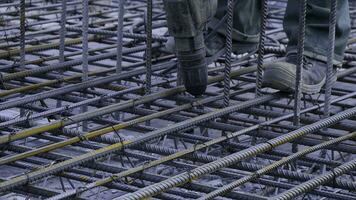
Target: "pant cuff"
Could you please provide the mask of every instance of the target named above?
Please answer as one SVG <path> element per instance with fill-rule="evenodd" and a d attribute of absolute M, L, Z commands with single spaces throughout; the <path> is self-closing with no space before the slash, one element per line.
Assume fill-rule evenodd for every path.
<path fill-rule="evenodd" d="M 327 62 L 327 59 L 326 52 L 320 51 L 322 50 L 318 51 L 318 50 L 306 47 L 305 46 L 304 55 L 306 56 L 313 59 L 320 60 L 320 61 Z M 343 55 L 334 54 L 333 64 L 338 67 L 341 67 L 343 62 Z M 298 50 L 297 47 L 287 47 L 287 54 L 292 53 L 297 53 Z"/>
<path fill-rule="evenodd" d="M 259 34 L 249 34 L 243 33 L 234 28 L 233 27 L 232 34 L 232 38 L 235 42 L 236 41 L 244 43 L 258 43 L 259 41 Z M 220 23 L 220 19 L 213 17 L 208 24 L 208 27 L 214 30 L 215 30 L 215 27 Z M 224 21 L 222 26 L 218 28 L 217 32 L 225 36 L 226 34 L 225 24 Z"/>

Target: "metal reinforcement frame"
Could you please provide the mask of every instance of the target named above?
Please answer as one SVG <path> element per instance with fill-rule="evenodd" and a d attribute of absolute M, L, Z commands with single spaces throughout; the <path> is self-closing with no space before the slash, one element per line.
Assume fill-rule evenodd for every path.
<path fill-rule="evenodd" d="M 163 0 L 1 0 L 0 6 L 0 199 L 114 199 L 118 200 L 145 199 L 240 199 L 244 200 L 329 199 L 356 200 L 356 144 L 356 2 L 350 1 L 352 28 L 342 68 L 338 71 L 336 84 L 331 84 L 332 60 L 334 53 L 337 0 L 331 0 L 329 32 L 328 65 L 326 85 L 318 95 L 305 95 L 301 91 L 307 0 L 300 0 L 299 35 L 297 76 L 295 93 L 290 94 L 262 87 L 263 65 L 285 57 L 287 39 L 282 27 L 282 23 L 287 0 L 262 0 L 261 36 L 258 50 L 249 54 L 235 55 L 231 53 L 232 44 L 231 31 L 234 0 L 228 0 L 228 10 L 225 18 L 227 26 L 226 53 L 208 66 L 209 76 L 209 88 L 203 96 L 197 98 L 186 93 L 175 55 L 161 51 L 168 38 Z"/>

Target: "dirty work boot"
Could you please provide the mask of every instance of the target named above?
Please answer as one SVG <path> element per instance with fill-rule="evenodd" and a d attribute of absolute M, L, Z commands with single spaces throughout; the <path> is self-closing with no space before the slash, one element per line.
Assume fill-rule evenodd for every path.
<path fill-rule="evenodd" d="M 164 47 L 159 50 L 164 54 L 172 54 L 176 53 L 181 68 L 183 79 L 184 84 L 187 92 L 195 96 L 198 96 L 204 93 L 207 87 L 207 82 L 208 74 L 207 65 L 212 63 L 225 54 L 225 45 L 226 37 L 216 32 L 212 33 L 211 37 L 205 39 L 204 45 L 199 49 L 190 48 L 190 50 L 185 49 L 185 51 L 182 51 L 176 48 L 176 43 L 174 37 L 169 37 Z M 257 43 L 248 43 L 244 44 L 234 41 L 233 46 L 233 53 L 238 54 L 245 53 L 249 53 L 257 49 Z"/>
<path fill-rule="evenodd" d="M 202 95 L 205 91 L 207 87 L 208 81 L 208 75 L 206 58 L 206 53 L 205 48 L 200 48 L 202 49 L 187 51 L 177 51 L 177 57 L 180 64 L 183 80 L 187 92 L 195 96 Z"/>
<path fill-rule="evenodd" d="M 208 74 L 207 65 L 212 63 L 225 54 L 225 37 L 218 33 L 213 33 L 211 37 L 205 40 L 205 47 L 196 50 L 192 48 L 188 51 L 181 51 L 176 49 L 176 45 L 174 37 L 169 37 L 164 47 L 159 50 L 165 54 L 172 54 L 176 52 L 177 57 L 180 64 L 184 84 L 187 92 L 195 96 L 198 96 L 204 93 L 207 87 L 207 82 Z M 256 44 L 251 45 L 245 45 L 243 53 L 248 53 L 258 48 Z M 238 52 L 242 50 L 242 44 L 235 42 L 233 44 L 233 52 L 237 54 Z"/>
<path fill-rule="evenodd" d="M 167 25 L 169 33 L 174 39 L 174 46 L 171 45 L 173 40 L 169 40 L 166 47 L 176 53 L 181 71 L 186 91 L 195 96 L 202 95 L 207 87 L 208 74 L 207 73 L 206 50 L 204 42 L 204 34 L 206 25 L 209 20 L 215 13 L 217 5 L 217 0 L 163 0 L 166 13 Z"/>
<path fill-rule="evenodd" d="M 297 57 L 295 53 L 287 55 L 285 62 L 279 62 L 273 63 L 266 65 L 263 77 L 263 86 L 269 87 L 286 92 L 295 92 L 296 73 L 297 61 Z M 302 76 L 302 83 L 301 87 L 302 93 L 308 94 L 312 94 L 319 93 L 322 87 L 326 81 L 326 72 L 327 64 L 324 62 L 306 57 L 305 57 Z M 331 79 L 333 85 L 336 81 L 336 68 L 334 68 L 333 75 Z"/>

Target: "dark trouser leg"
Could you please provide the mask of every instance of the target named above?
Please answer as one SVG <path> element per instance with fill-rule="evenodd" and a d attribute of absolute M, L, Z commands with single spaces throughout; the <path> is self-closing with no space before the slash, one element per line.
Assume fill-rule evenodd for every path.
<path fill-rule="evenodd" d="M 233 53 L 240 54 L 250 52 L 256 49 L 258 44 L 260 32 L 262 0 L 237 0 L 234 9 L 233 28 L 232 32 L 233 46 Z M 225 40 L 226 23 L 221 21 L 227 13 L 227 0 L 218 0 L 218 6 L 217 11 L 214 17 L 210 21 L 208 25 L 210 30 L 209 36 L 206 40 L 207 51 L 209 56 L 215 54 L 225 46 L 226 38 Z"/>
<path fill-rule="evenodd" d="M 214 33 L 214 37 L 207 40 L 205 46 L 203 34 L 209 19 L 212 20 L 208 27 L 214 27 L 214 23 L 219 23 L 220 19 L 226 14 L 226 0 L 164 0 L 165 8 L 167 15 L 167 23 L 170 34 L 175 40 L 175 47 L 182 72 L 185 85 L 188 92 L 195 95 L 198 95 L 205 91 L 207 80 L 207 72 L 205 56 L 207 51 L 209 56 L 213 55 L 225 46 L 225 39 Z M 261 0 L 239 0 L 236 5 L 234 15 L 234 26 L 233 35 L 234 44 L 233 48 L 235 53 L 244 53 L 252 50 L 256 48 L 259 39 Z M 225 23 L 216 31 L 224 35 L 225 29 Z M 215 17 L 214 16 L 218 2 L 218 11 Z"/>
<path fill-rule="evenodd" d="M 164 3 L 167 16 L 167 23 L 170 35 L 174 37 L 176 41 L 176 49 L 179 51 L 189 51 L 193 49 L 201 49 L 204 45 L 204 41 L 203 34 L 206 28 L 206 24 L 211 17 L 215 14 L 216 10 L 217 0 L 164 0 Z"/>
<path fill-rule="evenodd" d="M 179 61 L 185 87 L 189 93 L 197 96 L 202 94 L 205 92 L 207 85 L 207 75 L 206 50 L 204 42 L 204 32 L 208 19 L 212 17 L 215 13 L 217 0 L 165 0 L 164 3 L 167 16 L 167 23 L 170 35 L 174 37 L 175 41 L 175 48 L 177 52 L 178 61 Z"/>
<path fill-rule="evenodd" d="M 328 46 L 329 18 L 330 10 L 330 0 L 308 0 L 307 3 L 306 31 L 305 44 L 305 56 L 316 58 L 320 60 L 326 61 L 326 58 Z M 335 49 L 335 64 L 340 64 L 342 60 L 350 31 L 350 25 L 349 6 L 347 0 L 338 0 L 338 2 L 336 32 Z M 287 51 L 290 52 L 296 52 L 298 40 L 298 8 L 298 1 L 294 0 L 289 0 L 284 21 L 284 29 L 289 39 Z"/>
<path fill-rule="evenodd" d="M 258 44 L 260 31 L 261 13 L 261 0 L 237 0 L 234 10 L 233 27 L 232 35 L 233 43 L 233 51 L 238 54 L 250 52 L 256 49 Z M 226 23 L 224 23 L 216 29 L 222 18 L 225 16 L 227 8 L 227 0 L 218 0 L 218 6 L 216 14 L 213 19 L 209 23 L 210 32 L 214 30 L 220 34 L 212 34 L 211 38 L 207 38 L 206 45 L 207 45 L 209 54 L 213 54 L 218 50 L 224 47 L 225 43 L 225 37 Z"/>
<path fill-rule="evenodd" d="M 261 15 L 261 0 L 237 0 L 234 10 L 233 25 L 234 30 L 233 31 L 233 40 L 240 42 L 251 42 L 258 43 L 260 31 Z M 217 19 L 222 19 L 226 13 L 227 7 L 227 0 L 218 0 L 218 6 L 217 11 L 215 17 Z M 219 29 L 219 32 L 225 33 L 225 26 Z"/>

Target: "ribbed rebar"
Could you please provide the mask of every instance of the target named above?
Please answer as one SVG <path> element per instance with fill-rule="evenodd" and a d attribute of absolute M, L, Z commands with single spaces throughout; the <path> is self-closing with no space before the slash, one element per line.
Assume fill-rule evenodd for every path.
<path fill-rule="evenodd" d="M 234 189 L 235 188 L 244 184 L 260 177 L 281 166 L 289 163 L 292 162 L 301 157 L 311 153 L 327 147 L 331 145 L 335 145 L 343 141 L 351 139 L 356 137 L 356 132 L 343 136 L 342 136 L 338 138 L 321 143 L 321 144 L 306 148 L 301 151 L 300 151 L 282 159 L 267 166 L 255 172 L 250 175 L 243 177 L 240 179 L 232 182 L 198 199 L 201 200 L 209 200 L 226 193 Z"/>
<path fill-rule="evenodd" d="M 242 104 L 235 105 L 196 117 L 190 120 L 184 121 L 146 134 L 131 141 L 128 140 L 123 142 L 114 144 L 100 149 L 96 151 L 92 151 L 74 158 L 71 160 L 67 160 L 43 169 L 39 171 L 32 172 L 27 175 L 17 177 L 6 182 L 0 183 L 0 191 L 5 191 L 14 187 L 25 184 L 29 181 L 33 180 L 37 180 L 44 177 L 51 175 L 55 173 L 69 168 L 88 161 L 103 157 L 121 149 L 125 146 L 131 145 L 129 146 L 139 145 L 153 139 L 158 138 L 167 134 L 184 130 L 193 126 L 225 115 L 243 109 L 277 98 L 280 95 L 267 95 Z M 81 117 L 91 117 L 87 113 Z M 72 119 L 67 122 L 71 123 L 76 122 Z M 61 126 L 62 122 L 52 126 Z M 96 115 L 102 113 L 95 112 Z M 14 135 L 13 137 L 18 135 Z"/>
<path fill-rule="evenodd" d="M 36 76 L 55 70 L 70 68 L 74 66 L 81 65 L 83 64 L 83 59 L 79 58 L 81 59 L 75 59 L 62 63 L 58 63 L 52 64 L 48 66 L 37 68 L 20 71 L 14 73 L 10 73 L 3 76 L 3 81 L 7 81 L 24 78 L 30 76 Z M 110 51 L 110 52 L 93 56 L 88 57 L 88 62 L 91 62 L 98 61 L 110 58 L 115 57 L 117 53 L 116 51 Z M 140 46 L 136 47 L 130 48 L 123 50 L 123 54 L 128 54 L 143 51 L 145 50 L 146 46 Z M 155 47 L 160 46 L 157 44 L 152 45 Z"/>
<path fill-rule="evenodd" d="M 84 82 L 88 80 L 88 75 L 89 71 L 88 66 L 88 59 L 89 53 L 88 55 L 89 45 L 88 35 L 89 21 L 89 1 L 87 0 L 83 0 L 82 11 L 83 18 L 82 19 L 82 40 L 83 38 L 82 45 L 83 52 L 82 57 L 83 57 L 82 70 L 82 82 Z M 87 121 L 83 121 L 82 124 L 83 131 L 87 131 L 88 129 L 88 123 Z M 84 113 L 88 111 L 88 107 L 85 105 L 81 107 L 81 112 Z"/>
<path fill-rule="evenodd" d="M 83 59 L 82 68 L 83 74 L 82 81 L 84 81 L 88 80 L 88 56 L 89 56 L 88 52 L 89 48 L 89 37 L 88 33 L 89 23 L 89 1 L 87 0 L 83 0 L 82 11 L 82 37 Z M 82 113 L 83 112 L 85 112 L 86 108 L 83 107 Z"/>
<path fill-rule="evenodd" d="M 295 113 L 294 121 L 294 125 L 299 126 L 300 120 L 301 95 L 301 91 L 302 77 L 304 61 L 304 44 L 305 36 L 306 16 L 306 8 L 307 2 L 306 0 L 303 0 L 299 1 L 299 31 L 298 36 L 299 34 L 298 41 L 297 65 L 296 70 L 296 84 L 294 99 L 294 115 Z"/>
<path fill-rule="evenodd" d="M 67 0 L 62 0 L 61 14 L 60 29 L 60 34 L 59 51 L 59 62 L 61 63 L 65 61 L 64 53 L 65 49 L 65 44 L 66 30 L 66 26 L 67 4 Z"/>
<path fill-rule="evenodd" d="M 26 7 L 25 0 L 21 0 L 20 3 L 20 69 L 23 70 L 25 69 L 25 58 L 26 54 L 25 49 L 25 42 L 26 20 Z M 25 110 L 21 108 L 20 111 L 20 115 L 22 118 L 25 114 Z M 3 88 L 5 88 L 2 82 L 1 84 L 0 86 Z"/>
<path fill-rule="evenodd" d="M 117 30 L 116 32 L 114 31 L 103 30 L 101 29 L 89 28 L 88 31 L 91 34 L 106 35 L 113 36 L 117 36 Z M 146 40 L 147 38 L 147 34 L 142 34 L 126 32 L 122 32 L 123 36 L 128 38 L 142 40 Z M 152 40 L 155 41 L 161 42 L 165 42 L 168 40 L 167 37 L 162 36 L 158 35 L 152 35 Z M 77 32 L 81 32 L 82 31 L 81 28 L 76 27 L 72 26 L 68 26 L 67 29 L 68 30 Z"/>
<path fill-rule="evenodd" d="M 262 95 L 261 91 L 262 87 L 262 81 L 263 69 L 265 50 L 266 33 L 268 18 L 268 0 L 263 0 L 262 2 L 261 0 L 262 6 L 262 16 L 261 20 L 259 41 L 258 54 L 257 66 L 256 85 L 256 97 L 260 96 Z"/>
<path fill-rule="evenodd" d="M 118 173 L 127 169 L 112 165 L 105 164 L 96 162 L 85 164 L 82 165 L 92 169 L 104 171 L 111 173 Z M 256 195 L 250 195 L 242 193 L 232 192 L 227 197 L 238 199 L 250 200 L 252 198 L 258 200 L 265 200 L 267 199 Z M 155 182 L 162 181 L 168 177 L 160 175 L 153 174 L 146 172 L 144 172 L 138 176 L 146 180 Z M 71 157 L 63 154 L 55 153 L 49 153 L 41 155 L 42 158 L 57 160 L 70 159 Z M 205 192 L 212 191 L 217 187 L 208 187 L 204 185 L 196 183 L 192 183 L 187 189 L 192 189 Z M 22 146 L 14 145 L 10 145 L 10 149 L 17 152 L 29 151 L 34 148 Z M 77 173 L 80 172 L 76 169 L 69 169 L 68 172 L 75 172 Z M 82 174 L 84 173 L 93 175 L 89 172 L 85 172 L 84 170 L 78 174 Z M 139 154 L 139 157 L 147 157 L 147 155 L 143 156 Z M 181 191 L 185 194 L 190 194 L 185 191 Z M 66 173 L 67 172 L 62 172 L 61 175 Z M 189 167 L 192 165 L 187 165 L 185 166 Z M 250 199 L 246 197 L 251 196 Z M 196 195 L 193 197 L 197 198 Z"/>
<path fill-rule="evenodd" d="M 122 69 L 122 54 L 123 40 L 124 22 L 123 24 L 124 18 L 124 8 L 125 0 L 119 0 L 118 3 L 118 15 L 117 34 L 117 48 L 116 73 L 121 73 Z"/>
<path fill-rule="evenodd" d="M 326 71 L 326 75 L 325 96 L 324 117 L 325 118 L 326 118 L 330 116 L 330 105 L 332 86 L 332 79 L 331 81 L 333 74 L 333 63 L 334 59 L 335 39 L 336 19 L 337 0 L 331 0 L 331 7 L 329 25 L 328 47 L 327 64 Z"/>
<path fill-rule="evenodd" d="M 146 94 L 150 94 L 151 92 L 151 88 L 152 82 L 151 84 L 152 74 L 152 19 L 153 5 L 152 0 L 147 0 L 146 20 L 145 26 L 146 30 L 147 37 L 146 40 L 146 47 L 147 45 L 145 56 L 147 57 L 145 58 L 146 64 L 146 71 L 147 69 L 146 75 L 146 79 L 145 83 L 146 85 L 145 92 Z"/>
<path fill-rule="evenodd" d="M 304 61 L 304 49 L 306 18 L 306 14 L 307 0 L 303 0 L 299 1 L 299 12 L 298 41 L 298 46 L 296 72 L 295 88 L 294 99 L 294 116 L 293 125 L 296 126 L 300 126 L 300 118 L 301 102 L 301 98 L 302 90 L 301 92 L 302 81 L 302 77 Z M 292 149 L 293 153 L 298 151 L 298 147 L 297 143 L 292 145 Z"/>
<path fill-rule="evenodd" d="M 97 78 L 80 83 L 73 84 L 64 86 L 61 88 L 57 88 L 49 91 L 45 91 L 34 95 L 29 95 L 23 98 L 14 100 L 10 100 L 2 103 L 0 103 L 0 110 L 4 110 L 12 107 L 28 103 L 55 96 L 58 95 L 65 94 L 69 92 L 76 91 L 107 83 L 113 82 L 121 79 L 139 75 L 145 72 L 145 68 L 138 68 L 137 70 L 125 72 L 125 73 L 111 75 L 104 77 Z M 54 68 L 58 69 L 64 67 L 74 66 L 82 63 L 82 59 L 77 59 L 75 60 L 66 62 L 66 65 L 57 65 L 51 66 L 45 69 L 38 68 L 34 71 L 29 71 L 29 73 L 40 73 Z M 101 60 L 107 58 L 116 56 L 116 51 L 106 54 L 102 54 L 90 57 L 89 60 L 92 61 Z M 154 70 L 164 69 L 167 65 L 158 65 L 153 67 L 153 71 Z M 126 53 L 134 52 L 144 49 L 144 46 L 139 48 L 135 48 L 125 52 Z M 27 74 L 21 73 L 21 76 L 27 76 Z"/>
<path fill-rule="evenodd" d="M 154 184 L 141 189 L 133 193 L 122 196 L 115 199 L 125 200 L 129 200 L 145 198 L 158 194 L 173 187 L 184 184 L 203 175 L 208 174 L 220 169 L 231 165 L 243 159 L 249 158 L 256 155 L 256 154 L 265 152 L 283 144 L 290 142 L 300 137 L 318 130 L 331 125 L 342 120 L 356 115 L 356 108 L 352 108 L 339 113 L 333 116 L 315 123 L 302 127 L 295 131 L 280 136 L 276 138 L 241 151 L 227 156 L 222 158 L 218 160 L 201 166 L 190 171 L 179 174 L 159 183 Z"/>
<path fill-rule="evenodd" d="M 148 115 L 132 120 L 111 126 L 106 128 L 100 129 L 96 131 L 85 133 L 80 134 L 80 137 L 78 136 L 69 139 L 62 142 L 57 142 L 57 143 L 41 147 L 34 150 L 19 154 L 18 154 L 4 158 L 0 158 L 0 166 L 14 161 L 32 156 L 60 148 L 66 146 L 79 142 L 84 138 L 87 140 L 94 138 L 113 131 L 118 131 L 125 128 L 132 126 L 136 124 L 144 122 L 167 115 L 184 110 L 191 108 L 195 105 L 201 105 L 221 99 L 221 95 L 216 97 L 212 97 L 207 99 L 199 100 L 193 103 L 184 104 L 164 111 L 155 113 Z M 68 109 L 72 109 L 73 107 L 68 107 Z M 79 106 L 80 104 L 83 102 L 79 102 Z M 92 99 L 87 100 L 91 101 Z M 114 95 L 110 95 L 111 97 Z M 102 100 L 104 99 L 98 98 Z M 78 104 L 75 105 L 78 106 Z"/>
<path fill-rule="evenodd" d="M 25 16 L 26 9 L 25 4 L 25 0 L 21 0 L 20 3 L 20 67 L 21 69 L 25 69 L 25 37 L 26 15 Z"/>
<path fill-rule="evenodd" d="M 67 4 L 67 0 L 63 0 L 62 2 L 61 9 L 61 14 L 60 29 L 60 33 L 59 58 L 59 63 L 61 63 L 65 62 L 65 58 L 64 54 L 65 50 L 65 44 L 66 32 L 66 28 Z M 62 106 L 62 102 L 61 100 L 57 100 L 57 104 L 56 106 L 57 108 Z M 62 76 L 63 72 L 63 71 L 61 70 L 59 71 Z"/>
<path fill-rule="evenodd" d="M 184 91 L 184 87 L 180 86 L 169 90 L 163 91 L 159 93 L 148 95 L 146 97 L 132 100 L 115 104 L 99 109 L 85 113 L 78 114 L 77 116 L 74 116 L 69 119 L 64 119 L 52 122 L 46 125 L 41 126 L 19 132 L 15 135 L 10 135 L 0 136 L 0 144 L 8 143 L 9 142 L 33 135 L 41 133 L 45 131 L 53 130 L 64 126 L 76 123 L 92 118 L 92 117 L 104 115 L 113 112 L 140 104 L 149 102 L 156 99 L 166 97 Z M 137 70 L 116 75 L 110 76 L 84 83 L 80 83 L 79 86 L 83 86 L 85 88 L 91 87 L 92 85 L 101 84 L 112 81 L 121 79 L 117 77 L 131 77 L 141 73 L 145 71 L 145 69 L 141 69 L 141 71 Z M 252 67 L 250 68 L 244 68 L 233 72 L 232 76 L 236 76 L 254 71 L 257 68 Z M 276 98 L 279 95 L 273 96 L 273 95 L 265 98 L 260 103 L 261 98 L 252 104 L 258 104 L 263 102 L 267 99 L 268 100 Z M 220 81 L 224 78 L 221 76 L 220 76 L 209 79 L 209 83 Z M 69 93 L 67 91 L 72 91 L 73 87 L 70 87 L 65 90 L 60 90 L 61 94 Z M 157 66 L 156 70 L 162 69 L 162 66 Z M 228 114 L 230 113 L 223 110 L 221 110 L 222 113 Z M 46 94 L 49 95 L 53 94 L 53 90 Z M 236 109 L 236 105 L 232 107 Z"/>
<path fill-rule="evenodd" d="M 226 45 L 225 62 L 224 81 L 224 96 L 223 103 L 224 107 L 225 107 L 229 106 L 230 100 L 230 88 L 231 80 L 230 75 L 231 71 L 232 53 L 232 39 L 233 19 L 233 15 L 234 7 L 233 0 L 228 0 L 227 12 L 228 18 L 227 17 L 226 34 Z"/>
<path fill-rule="evenodd" d="M 313 179 L 303 183 L 278 195 L 278 196 L 270 198 L 272 200 L 289 200 L 294 198 L 315 188 L 333 180 L 337 177 L 356 169 L 356 159 L 354 159 L 340 166 L 335 168 L 328 172 Z"/>
<path fill-rule="evenodd" d="M 324 109 L 324 118 L 326 118 L 330 116 L 330 110 L 331 104 L 330 104 L 332 88 L 333 84 L 333 77 L 334 69 L 333 71 L 334 64 L 334 60 L 335 40 L 336 24 L 337 0 L 331 0 L 330 4 L 329 25 L 328 45 L 327 58 L 327 65 L 325 74 L 326 74 L 325 94 L 324 99 L 325 104 Z M 327 151 L 325 150 L 321 152 L 321 157 L 325 158 Z"/>

